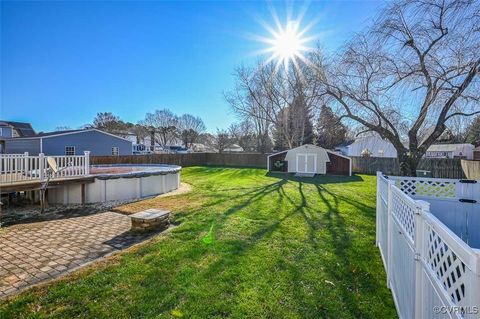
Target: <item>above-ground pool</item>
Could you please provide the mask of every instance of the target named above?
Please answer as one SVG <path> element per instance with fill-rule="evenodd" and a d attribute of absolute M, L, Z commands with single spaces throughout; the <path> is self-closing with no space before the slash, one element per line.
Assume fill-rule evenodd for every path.
<path fill-rule="evenodd" d="M 71 204 L 90 203 L 103 202 L 115 200 L 132 200 L 161 194 L 169 192 L 178 188 L 180 184 L 180 175 L 181 167 L 174 165 L 148 164 L 150 165 L 118 165 L 95 165 L 90 167 L 90 175 L 94 180 L 81 184 L 77 184 L 61 185 L 57 187 L 48 189 L 48 200 L 50 203 Z"/>

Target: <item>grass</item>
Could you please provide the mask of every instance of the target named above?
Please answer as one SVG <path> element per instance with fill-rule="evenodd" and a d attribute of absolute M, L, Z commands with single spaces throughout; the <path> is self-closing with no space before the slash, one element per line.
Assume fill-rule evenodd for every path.
<path fill-rule="evenodd" d="M 143 245 L 73 274 L 59 281 L 29 290 L 0 305 L 0 318 L 182 318 L 396 318 L 396 313 L 391 295 L 385 284 L 386 278 L 379 253 L 375 245 L 375 176 L 338 177 L 328 176 L 298 179 L 284 175 L 267 175 L 265 170 L 210 167 L 190 167 L 182 170 L 182 179 L 193 186 L 193 192 L 172 197 L 147 200 L 118 208 L 124 212 L 138 211 L 146 207 L 165 207 L 174 210 L 174 222 L 177 227 Z"/>

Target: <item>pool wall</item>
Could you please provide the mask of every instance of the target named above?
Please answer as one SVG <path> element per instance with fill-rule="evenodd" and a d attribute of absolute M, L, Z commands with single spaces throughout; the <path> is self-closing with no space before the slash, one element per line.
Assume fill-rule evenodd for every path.
<path fill-rule="evenodd" d="M 163 165 L 161 171 L 143 171 L 130 173 L 94 175 L 94 182 L 88 183 L 82 185 L 76 184 L 63 185 L 56 188 L 50 188 L 48 191 L 48 202 L 53 204 L 75 204 L 104 202 L 116 200 L 133 200 L 167 193 L 176 189 L 180 186 L 180 173 L 181 167 L 177 166 L 167 166 Z"/>

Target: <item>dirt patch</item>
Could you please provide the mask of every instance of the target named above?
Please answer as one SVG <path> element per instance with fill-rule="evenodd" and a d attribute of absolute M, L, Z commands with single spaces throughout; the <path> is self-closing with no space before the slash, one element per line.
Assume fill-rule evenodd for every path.
<path fill-rule="evenodd" d="M 174 212 L 187 209 L 199 207 L 202 205 L 203 201 L 195 196 L 189 195 L 188 197 L 183 195 L 191 192 L 192 186 L 183 182 L 177 190 L 151 198 L 116 207 L 111 211 L 129 215 L 151 208 L 169 210 Z"/>

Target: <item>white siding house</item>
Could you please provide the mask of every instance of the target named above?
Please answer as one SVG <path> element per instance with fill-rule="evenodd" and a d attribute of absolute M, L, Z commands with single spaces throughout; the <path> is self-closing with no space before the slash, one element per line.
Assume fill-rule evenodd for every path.
<path fill-rule="evenodd" d="M 472 144 L 436 144 L 429 147 L 426 152 L 425 157 L 428 158 L 458 158 L 473 159 L 473 155 L 474 147 Z"/>
<path fill-rule="evenodd" d="M 382 157 L 397 158 L 397 152 L 392 143 L 382 138 L 378 134 L 373 134 L 359 137 L 352 143 L 348 145 L 343 145 L 336 148 L 339 151 L 344 155 L 349 156 L 362 156 L 362 153 L 368 152 L 371 157 Z"/>

